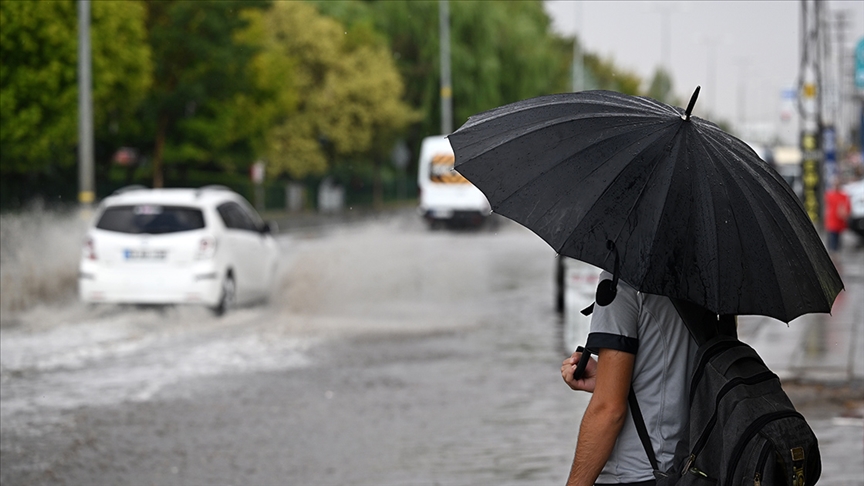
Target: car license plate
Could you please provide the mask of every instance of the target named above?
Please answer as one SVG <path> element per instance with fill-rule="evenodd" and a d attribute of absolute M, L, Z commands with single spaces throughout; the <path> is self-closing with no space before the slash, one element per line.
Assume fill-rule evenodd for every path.
<path fill-rule="evenodd" d="M 164 260 L 167 254 L 167 250 L 145 250 L 127 249 L 123 251 L 125 260 Z"/>

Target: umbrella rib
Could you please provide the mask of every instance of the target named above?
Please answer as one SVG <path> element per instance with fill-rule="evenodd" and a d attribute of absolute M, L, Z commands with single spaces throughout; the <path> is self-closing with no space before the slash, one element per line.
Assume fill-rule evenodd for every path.
<path fill-rule="evenodd" d="M 470 117 L 460 130 L 471 128 L 478 124 L 487 123 L 493 120 L 512 116 L 516 113 L 555 105 L 561 103 L 560 99 L 579 97 L 570 103 L 574 104 L 613 106 L 620 109 L 629 116 L 641 114 L 635 108 L 642 109 L 651 112 L 651 116 L 681 116 L 675 108 L 656 101 L 650 98 L 635 96 L 627 96 L 617 92 L 605 90 L 594 90 L 577 93 L 570 93 L 547 95 L 521 101 L 488 110 Z M 585 95 L 597 95 L 605 98 L 599 100 L 590 98 Z M 613 113 L 614 117 L 625 113 Z M 634 108 L 631 103 L 639 105 Z M 594 114 L 590 116 L 598 116 Z"/>
<path fill-rule="evenodd" d="M 718 144 L 714 143 L 713 134 L 705 133 L 705 138 L 697 137 L 696 140 L 701 143 L 711 145 L 715 150 Z M 721 267 L 725 262 L 721 262 L 719 257 L 715 255 L 712 259 L 715 274 L 719 276 Z M 713 297 L 717 303 L 718 308 L 720 307 L 721 297 L 720 293 L 721 291 L 719 285 L 715 290 Z M 716 205 L 713 198 L 708 198 L 711 204 L 710 213 L 716 221 Z M 713 167 L 722 166 L 724 165 L 716 163 L 713 156 L 714 152 L 705 150 L 705 152 L 710 159 Z M 720 249 L 720 232 L 714 231 L 714 247 Z M 733 221 L 736 227 L 739 228 L 738 234 L 740 234 L 740 228 L 733 212 Z M 723 192 L 728 194 L 726 187 L 721 181 L 720 186 L 723 187 Z M 724 171 L 725 176 L 729 176 L 728 171 Z M 730 178 L 724 177 L 724 181 Z"/>
<path fill-rule="evenodd" d="M 807 312 L 813 312 L 814 303 L 818 303 L 818 308 L 825 304 L 829 310 L 834 297 L 844 287 L 835 269 L 831 276 L 824 276 L 817 270 L 820 259 L 828 259 L 821 241 L 808 218 L 805 223 L 788 213 L 789 207 L 784 203 L 782 193 L 769 192 L 770 202 L 766 200 L 763 205 L 748 186 L 741 185 L 743 180 L 759 181 L 761 177 L 773 179 L 780 185 L 779 176 L 766 166 L 755 164 L 738 164 L 752 174 L 750 179 L 735 177 L 722 162 L 713 164 L 725 176 L 724 180 L 728 186 L 736 188 L 741 196 L 748 200 L 748 207 L 752 207 L 754 220 L 770 224 L 759 224 L 757 233 L 764 247 L 770 249 L 768 243 L 770 235 L 765 233 L 768 228 L 773 228 L 777 231 L 790 232 L 797 243 L 796 248 L 789 248 L 791 253 L 784 252 L 776 258 L 768 258 L 771 274 L 778 275 L 777 270 L 788 270 L 794 266 L 804 275 L 804 280 L 818 282 L 822 292 L 809 293 L 806 295 L 807 303 L 796 303 L 792 295 L 788 295 L 783 292 L 777 292 L 776 297 L 782 309 L 782 313 L 791 320 Z M 709 126 L 703 134 L 704 143 L 709 144 L 717 153 L 719 148 L 725 148 L 729 155 L 743 162 L 748 159 L 743 152 L 750 149 L 732 136 L 731 144 L 727 134 L 714 126 Z M 803 208 L 795 195 L 787 187 L 786 194 L 804 215 Z M 738 220 L 733 212 L 736 227 L 740 228 Z M 815 243 L 815 247 L 807 244 L 808 238 Z"/>
<path fill-rule="evenodd" d="M 531 179 L 527 181 L 523 186 L 527 186 L 538 180 L 566 161 L 575 154 L 571 154 L 569 157 L 559 160 L 552 164 L 547 169 L 540 172 Z M 647 133 L 642 137 L 635 140 L 626 146 L 629 147 L 662 130 L 658 128 L 658 129 Z M 513 191 L 507 196 L 501 199 L 497 206 L 503 206 L 513 197 L 518 194 L 518 191 Z M 545 125 L 534 130 L 525 132 L 516 138 L 530 134 L 545 128 L 550 125 Z M 588 174 L 593 174 L 600 170 L 602 164 L 597 164 L 599 165 Z M 606 194 L 608 187 L 613 184 L 610 183 L 601 195 Z M 556 205 L 564 197 L 562 196 L 556 201 Z M 573 118 L 565 120 L 568 122 L 574 120 Z M 608 161 L 611 156 L 604 161 L 604 162 Z M 610 116 L 605 114 L 603 116 Z M 618 116 L 617 114 L 613 116 Z M 636 123 L 631 123 L 635 125 Z"/>
<path fill-rule="evenodd" d="M 667 156 L 683 124 L 679 123 L 674 133 L 672 134 L 662 150 L 657 155 L 651 163 L 651 169 L 644 183 L 640 189 L 638 195 L 629 209 L 626 214 L 627 216 L 623 221 L 627 222 L 642 199 L 648 186 L 648 182 L 653 176 L 659 166 L 659 162 L 663 157 Z M 614 242 L 617 242 L 625 226 L 623 223 L 615 235 Z M 640 288 L 644 282 L 639 282 Z M 651 244 L 653 251 L 654 240 Z M 610 183 L 607 189 L 613 185 Z M 615 177 L 616 181 L 620 174 Z M 664 199 L 664 209 L 666 204 Z M 604 191 L 604 194 L 608 191 Z M 608 259 L 608 253 L 606 258 Z"/>
<path fill-rule="evenodd" d="M 594 244 L 611 240 L 631 255 L 621 254 L 630 262 L 648 261 L 620 276 L 641 290 L 655 293 L 672 292 L 701 303 L 717 313 L 766 315 L 787 321 L 809 312 L 828 312 L 843 284 L 800 201 L 778 176 L 747 145 L 708 121 L 695 117 L 682 121 L 682 110 L 651 100 L 613 92 L 589 92 L 534 98 L 474 115 L 454 134 L 450 144 L 462 151 L 456 167 L 489 197 L 494 210 L 528 227 L 558 251 L 611 271 L 609 254 Z M 694 210 L 682 216 L 680 209 L 692 204 Z"/>
<path fill-rule="evenodd" d="M 750 199 L 747 195 L 748 191 L 738 183 L 737 179 L 733 177 L 722 163 L 713 164 L 723 171 L 727 184 L 734 185 L 743 196 Z M 706 133 L 704 139 L 716 149 L 719 145 L 728 146 L 720 141 L 714 137 L 715 133 Z M 765 247 L 769 247 L 767 238 L 763 231 L 758 231 L 758 236 Z M 776 265 L 774 259 L 769 259 L 770 270 L 765 270 L 776 275 Z M 787 305 L 783 293 L 779 291 L 778 297 L 781 302 L 782 308 L 786 311 Z M 772 211 L 765 211 L 777 227 L 779 221 Z M 732 218 L 739 233 L 741 229 L 738 223 L 738 220 L 732 212 Z M 734 154 L 736 158 L 739 156 Z M 756 214 L 755 209 L 753 214 Z M 719 248 L 719 240 L 718 245 Z"/>

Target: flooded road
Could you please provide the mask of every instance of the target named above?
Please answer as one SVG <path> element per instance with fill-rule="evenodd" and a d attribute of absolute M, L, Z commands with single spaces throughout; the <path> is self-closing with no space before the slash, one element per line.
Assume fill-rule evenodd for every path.
<path fill-rule="evenodd" d="M 1 484 L 184 485 L 213 484 L 314 484 L 399 485 L 552 484 L 565 481 L 587 395 L 572 392 L 561 382 L 558 369 L 565 353 L 553 296 L 554 252 L 536 236 L 512 222 L 481 231 L 428 231 L 411 211 L 389 219 L 287 235 L 280 240 L 284 255 L 282 280 L 268 306 L 237 309 L 220 319 L 196 308 L 141 309 L 112 307 L 89 308 L 76 304 L 38 308 L 6 318 L 0 331 L 0 384 L 2 391 Z"/>
<path fill-rule="evenodd" d="M 587 395 L 572 392 L 560 381 L 559 366 L 572 339 L 554 311 L 555 254 L 543 241 L 522 227 L 504 220 L 498 228 L 475 231 L 428 231 L 411 210 L 388 218 L 293 232 L 280 236 L 282 277 L 268 305 L 233 310 L 220 319 L 201 308 L 86 307 L 71 300 L 1 314 L 0 337 L 0 485 L 391 485 L 564 484 Z M 864 397 L 861 392 L 864 296 L 862 249 L 850 249 L 840 262 L 846 288 L 832 316 L 806 316 L 789 326 L 752 317 L 742 320 L 741 337 L 755 346 L 776 373 L 790 380 L 788 391 L 818 435 L 823 454 L 823 485 L 864 485 Z M 31 279 L 41 295 L 65 295 L 60 287 L 42 289 L 57 274 L 68 280 L 75 267 L 56 248 L 20 244 L 18 268 L 34 266 L 42 277 Z M 62 234 L 77 234 L 75 224 L 43 241 L 62 241 Z M 9 294 L 4 283 L 4 298 L 24 302 L 29 294 Z M 4 281 L 18 278 L 5 258 Z M 41 268 L 37 264 L 45 252 L 59 254 Z M 823 350 L 811 357 L 813 341 Z"/>

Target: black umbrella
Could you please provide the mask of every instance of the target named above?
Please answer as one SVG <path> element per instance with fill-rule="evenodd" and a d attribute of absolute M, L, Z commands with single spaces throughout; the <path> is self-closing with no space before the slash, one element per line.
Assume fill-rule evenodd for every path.
<path fill-rule="evenodd" d="M 708 121 L 689 116 L 699 91 L 698 87 L 686 111 L 651 99 L 604 91 L 591 91 L 544 96 L 513 103 L 474 116 L 449 137 L 456 156 L 455 168 L 486 195 L 494 211 L 531 229 L 560 253 L 613 272 L 620 256 L 619 277 L 641 291 L 683 299 L 720 314 L 765 315 L 787 322 L 807 312 L 829 312 L 843 284 L 801 202 L 781 177 L 747 145 Z"/>

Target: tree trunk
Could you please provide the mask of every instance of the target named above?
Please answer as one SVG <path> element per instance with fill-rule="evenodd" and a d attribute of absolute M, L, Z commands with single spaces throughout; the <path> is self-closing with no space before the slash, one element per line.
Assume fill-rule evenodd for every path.
<path fill-rule="evenodd" d="M 168 120 L 166 115 L 161 115 L 158 122 L 153 160 L 153 188 L 160 188 L 164 187 L 163 162 L 164 147 L 166 142 Z"/>
<path fill-rule="evenodd" d="M 374 163 L 373 190 L 373 208 L 377 211 L 383 210 L 383 191 L 381 173 L 381 166 L 380 161 L 376 160 Z"/>

